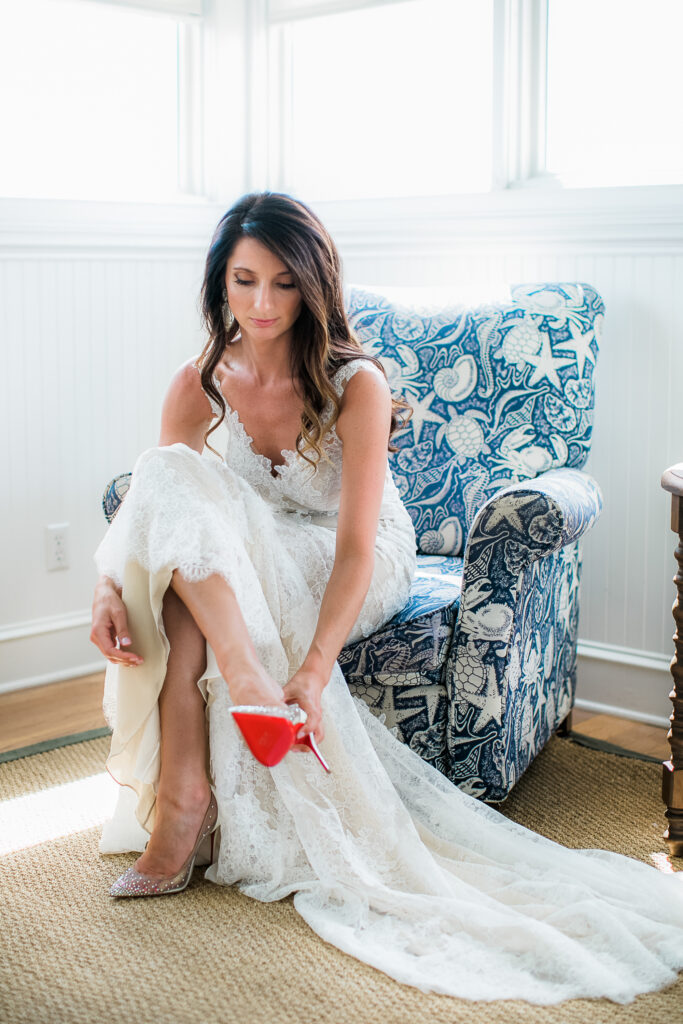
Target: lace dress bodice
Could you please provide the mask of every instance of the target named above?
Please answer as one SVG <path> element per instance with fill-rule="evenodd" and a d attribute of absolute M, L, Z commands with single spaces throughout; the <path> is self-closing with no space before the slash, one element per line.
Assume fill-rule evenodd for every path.
<path fill-rule="evenodd" d="M 283 512 L 329 518 L 331 523 L 336 520 L 341 494 L 342 445 L 334 424 L 322 443 L 324 454 L 315 467 L 294 450 L 281 451 L 285 462 L 276 468 L 274 477 L 272 463 L 268 458 L 254 450 L 253 443 L 236 411 L 231 408 L 224 395 L 226 406 L 225 420 L 228 436 L 224 457 L 225 463 L 241 477 L 272 507 Z M 373 373 L 385 379 L 375 364 L 365 359 L 355 359 L 343 365 L 332 378 L 332 383 L 340 399 L 346 384 L 357 371 Z M 402 505 L 390 470 L 387 464 L 380 517 L 395 513 Z M 217 404 L 207 395 L 216 416 L 221 413 Z M 332 416 L 332 405 L 328 403 L 322 418 Z M 219 380 L 214 377 L 215 386 L 220 390 Z"/>

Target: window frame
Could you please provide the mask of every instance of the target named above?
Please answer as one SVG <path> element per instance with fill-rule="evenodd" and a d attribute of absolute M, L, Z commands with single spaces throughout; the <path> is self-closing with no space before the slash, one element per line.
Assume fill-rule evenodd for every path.
<path fill-rule="evenodd" d="M 545 171 L 548 0 L 493 0 L 493 97 L 492 140 L 493 163 L 490 193 L 501 189 L 545 185 L 556 180 Z M 249 123 L 249 162 L 248 177 L 253 187 L 265 187 L 266 183 L 280 190 L 288 188 L 288 142 L 291 135 L 290 70 L 291 64 L 285 28 L 293 22 L 322 15 L 407 2 L 412 0 L 253 0 L 251 33 L 247 43 L 250 51 L 248 92 L 256 98 Z M 276 37 L 275 47 L 268 47 L 271 29 Z"/>
<path fill-rule="evenodd" d="M 205 198 L 206 158 L 204 139 L 204 106 L 203 99 L 207 83 L 203 72 L 204 40 L 206 32 L 206 20 L 201 16 L 204 0 L 84 0 L 88 3 L 133 9 L 166 18 L 170 17 L 177 22 L 177 39 L 178 91 L 177 100 L 178 124 L 176 157 L 178 198 L 157 205 L 181 205 L 186 202 L 194 203 Z M 42 209 L 47 204 L 68 204 L 74 201 L 47 195 L 20 197 L 3 196 L 0 192 L 0 201 L 4 210 L 12 216 L 13 211 L 25 208 L 27 203 L 39 203 Z M 142 199 L 120 199 L 112 198 L 77 200 L 93 208 L 103 208 L 112 202 L 121 206 L 147 205 L 149 201 Z"/>
<path fill-rule="evenodd" d="M 490 193 L 370 200 L 331 200 L 315 203 L 316 209 L 349 252 L 367 253 L 400 244 L 452 249 L 453 244 L 548 246 L 561 237 L 619 245 L 649 244 L 655 239 L 676 248 L 683 233 L 683 185 L 606 186 L 591 188 L 566 188 L 545 172 L 545 116 L 539 112 L 538 98 L 545 95 L 546 66 L 541 21 L 548 0 L 494 0 L 494 44 L 506 58 L 496 65 L 494 89 L 494 178 Z M 269 89 L 267 56 L 268 0 L 203 0 L 201 17 L 191 16 L 186 23 L 187 78 L 181 78 L 181 119 L 185 140 L 178 184 L 189 191 L 173 202 L 156 203 L 107 200 L 17 199 L 0 196 L 0 250 L 7 254 L 43 248 L 100 250 L 110 244 L 125 250 L 142 245 L 154 252 L 173 244 L 203 252 L 215 222 L 239 194 L 271 186 L 269 161 L 275 158 L 267 143 L 269 124 Z M 347 9 L 403 0 L 276 0 L 310 7 L 337 4 Z M 525 97 L 535 97 L 533 115 Z M 87 0 L 91 2 L 128 2 L 124 0 Z"/>
<path fill-rule="evenodd" d="M 566 188 L 547 165 L 548 73 L 548 44 L 549 0 L 493 0 L 493 59 L 492 176 L 489 194 L 502 190 Z M 289 183 L 288 164 L 288 144 L 292 129 L 291 106 L 287 99 L 291 84 L 285 29 L 289 23 L 322 15 L 408 2 L 404 0 L 254 0 L 249 92 L 258 97 L 249 128 L 249 180 L 256 187 L 288 188 Z M 664 187 L 654 183 L 640 186 L 607 185 L 594 187 L 603 189 L 637 187 L 646 189 Z M 277 41 L 269 60 L 268 39 L 270 29 L 277 33 Z M 264 98 L 263 75 L 269 78 L 266 88 L 269 99 Z"/>

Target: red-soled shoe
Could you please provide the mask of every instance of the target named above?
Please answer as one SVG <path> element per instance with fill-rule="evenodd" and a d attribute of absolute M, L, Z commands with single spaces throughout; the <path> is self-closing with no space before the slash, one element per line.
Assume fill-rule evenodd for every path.
<path fill-rule="evenodd" d="M 295 744 L 302 743 L 310 747 L 326 772 L 331 772 L 312 734 L 298 737 L 299 730 L 306 720 L 306 714 L 297 704 L 286 707 L 248 706 L 232 706 L 230 711 L 252 754 L 262 764 L 269 767 L 277 765 Z"/>

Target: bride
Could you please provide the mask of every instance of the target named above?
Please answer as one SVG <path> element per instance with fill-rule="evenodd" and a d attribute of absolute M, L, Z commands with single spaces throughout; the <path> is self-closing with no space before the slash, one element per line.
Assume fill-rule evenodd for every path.
<path fill-rule="evenodd" d="M 372 633 L 405 605 L 415 567 L 415 534 L 390 474 L 387 455 L 408 406 L 392 396 L 379 361 L 363 353 L 345 318 L 339 257 L 328 233 L 309 208 L 285 195 L 262 193 L 242 198 L 219 222 L 207 258 L 201 299 L 210 339 L 198 359 L 182 366 L 171 381 L 163 406 L 159 446 L 142 453 L 133 470 L 131 489 L 95 556 L 101 574 L 94 598 L 92 639 L 108 660 L 104 702 L 113 731 L 108 768 L 116 781 L 135 792 L 135 816 L 150 837 L 141 856 L 110 889 L 114 898 L 170 894 L 184 889 L 210 836 L 207 878 L 265 902 L 294 894 L 294 907 L 322 938 L 407 985 L 470 999 L 518 998 L 541 1004 L 602 995 L 621 1002 L 673 982 L 683 963 L 683 879 L 604 851 L 570 851 L 528 831 L 465 794 L 393 736 L 347 688 L 336 659 L 344 644 Z M 240 731 L 235 706 L 266 710 L 265 719 L 302 721 L 290 755 L 269 767 L 255 759 Z M 103 853 L 141 848 L 131 837 L 131 805 L 122 800 L 103 840 Z M 224 420 L 229 440 L 223 461 L 203 451 L 209 434 Z"/>

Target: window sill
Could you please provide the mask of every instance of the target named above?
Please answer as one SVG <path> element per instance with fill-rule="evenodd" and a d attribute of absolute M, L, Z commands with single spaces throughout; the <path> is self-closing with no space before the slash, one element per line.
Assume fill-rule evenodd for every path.
<path fill-rule="evenodd" d="M 27 250 L 46 249 L 89 250 L 120 248 L 183 249 L 207 246 L 214 228 L 224 209 L 200 197 L 186 196 L 174 201 L 157 203 L 145 202 L 11 198 L 0 198 L 0 250 Z"/>
<path fill-rule="evenodd" d="M 398 244 L 429 245 L 434 248 L 466 248 L 495 245 L 500 247 L 541 244 L 546 246 L 555 240 L 615 244 L 655 242 L 680 246 L 683 242 L 683 185 L 567 189 L 552 183 L 531 188 L 513 188 L 471 195 L 317 202 L 315 210 L 342 246 L 344 242 L 392 247 Z"/>
<path fill-rule="evenodd" d="M 680 249 L 683 245 L 683 185 L 567 189 L 553 185 L 530 188 L 517 188 L 466 195 L 321 201 L 311 204 L 343 249 L 395 250 L 396 246 L 409 247 L 411 251 L 542 246 L 546 248 L 559 241 L 615 247 L 655 244 Z M 41 251 L 149 250 L 161 255 L 188 250 L 205 252 L 212 233 L 227 204 L 190 196 L 167 203 L 16 199 L 0 198 L 0 251 L 19 254 Z"/>

